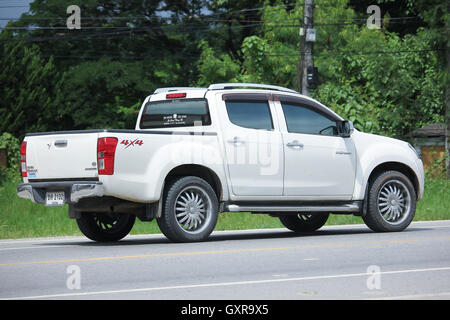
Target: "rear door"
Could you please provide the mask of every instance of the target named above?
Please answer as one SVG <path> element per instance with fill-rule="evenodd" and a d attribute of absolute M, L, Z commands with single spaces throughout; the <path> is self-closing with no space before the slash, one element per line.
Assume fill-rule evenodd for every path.
<path fill-rule="evenodd" d="M 26 160 L 28 179 L 32 180 L 35 179 L 61 179 L 90 178 L 97 177 L 97 159 L 96 157 L 98 132 L 80 131 L 76 132 L 72 132 L 52 134 L 32 134 L 26 137 L 27 145 Z"/>
<path fill-rule="evenodd" d="M 231 183 L 232 193 L 237 196 L 281 196 L 283 191 L 283 155 L 281 135 L 277 126 L 277 121 L 274 117 L 271 95 L 248 93 L 223 94 L 221 104 L 221 115 L 224 120 L 221 123 L 228 170 Z"/>

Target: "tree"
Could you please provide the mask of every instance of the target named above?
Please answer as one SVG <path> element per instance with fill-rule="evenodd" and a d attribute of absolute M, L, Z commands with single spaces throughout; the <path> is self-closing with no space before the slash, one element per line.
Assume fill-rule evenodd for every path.
<path fill-rule="evenodd" d="M 442 81 L 445 91 L 443 95 L 443 99 L 445 104 L 446 141 L 446 158 L 447 178 L 450 179 L 450 40 L 450 1 L 434 0 L 407 0 L 411 12 L 418 15 L 426 23 L 427 27 L 426 31 L 434 42 L 434 46 L 438 49 L 438 58 L 439 68 L 444 75 Z"/>
<path fill-rule="evenodd" d="M 154 85 L 149 80 L 145 80 L 146 69 L 142 62 L 125 62 L 113 61 L 103 58 L 98 61 L 85 62 L 77 65 L 65 72 L 60 82 L 57 100 L 59 107 L 57 114 L 59 118 L 70 119 L 70 127 L 65 129 L 110 128 L 133 128 L 137 114 L 133 113 L 139 107 Z M 129 113 L 126 109 L 130 108 Z"/>
<path fill-rule="evenodd" d="M 301 51 L 298 34 L 303 14 L 302 2 L 290 0 L 211 0 L 164 0 L 153 1 L 131 0 L 74 1 L 62 0 L 34 1 L 30 12 L 7 26 L 19 29 L 2 31 L 1 42 L 4 91 L 0 94 L 2 106 L 7 106 L 12 112 L 0 110 L 0 123 L 18 134 L 33 130 L 83 129 L 97 127 L 133 127 L 136 113 L 144 97 L 160 86 L 206 86 L 213 82 L 252 82 L 267 83 L 296 88 L 298 56 Z M 438 0 L 401 0 L 397 3 L 392 0 L 377 0 L 385 17 L 382 30 L 368 30 L 365 24 L 367 1 L 339 0 L 316 1 L 314 15 L 317 38 L 314 48 L 314 64 L 319 69 L 319 85 L 311 94 L 345 117 L 354 121 L 357 129 L 404 138 L 416 127 L 444 120 L 444 88 L 448 87 L 448 73 L 444 73 L 446 45 L 448 41 L 448 5 Z M 82 30 L 69 30 L 64 26 L 68 16 L 65 10 L 69 4 L 80 5 Z M 407 28 L 400 28 L 396 16 L 405 16 L 414 20 Z M 38 110 L 40 116 L 19 114 L 25 108 Z M 28 127 L 19 127 L 16 121 L 23 121 Z M 17 75 L 8 80 L 8 72 Z M 19 120 L 13 118 L 17 113 Z"/>
<path fill-rule="evenodd" d="M 0 34 L 0 88 L 0 132 L 8 132 L 17 137 L 23 138 L 25 132 L 46 131 L 44 130 L 60 128 L 55 117 L 58 107 L 55 102 L 56 92 L 56 83 L 59 78 L 59 74 L 55 67 L 52 58 L 45 59 L 40 57 L 41 53 L 38 47 L 34 45 L 28 46 L 21 42 L 5 41 L 5 34 Z"/>
<path fill-rule="evenodd" d="M 210 47 L 206 41 L 201 41 L 199 45 L 201 52 L 200 58 L 197 66 L 199 73 L 198 81 L 193 85 L 207 87 L 210 83 L 232 82 L 239 73 L 240 68 L 240 64 L 236 62 L 226 53 L 219 55 Z"/>
<path fill-rule="evenodd" d="M 157 87 L 166 86 L 187 85 L 195 79 L 194 64 L 198 55 L 196 32 L 201 9 L 206 5 L 200 0 L 147 1 L 133 0 L 85 1 L 50 0 L 46 1 L 33 1 L 30 6 L 30 13 L 25 13 L 17 22 L 11 22 L 8 26 L 10 32 L 3 32 L 5 43 L 20 43 L 24 47 L 32 47 L 40 52 L 37 56 L 50 57 L 58 72 L 51 81 L 43 82 L 57 89 L 57 98 L 52 96 L 51 101 L 57 100 L 58 107 L 46 127 L 52 130 L 63 129 L 83 129 L 95 127 L 134 127 L 136 112 L 143 99 Z M 66 29 L 66 7 L 74 4 L 81 8 L 81 30 Z M 43 99 L 49 95 L 42 93 L 39 98 Z M 25 133 L 26 128 L 22 128 L 21 134 Z M 41 119 L 44 124 L 45 117 Z"/>
<path fill-rule="evenodd" d="M 402 37 L 386 30 L 369 30 L 365 24 L 351 23 L 358 15 L 348 6 L 348 0 L 330 1 L 325 0 L 316 5 L 314 16 L 317 22 L 317 40 L 315 44 L 314 61 L 319 70 L 320 83 L 317 89 L 313 91 L 313 96 L 346 118 L 352 120 L 357 128 L 369 132 L 380 133 L 398 138 L 407 139 L 412 131 L 420 126 L 443 120 L 443 75 L 440 71 L 436 52 L 434 51 L 433 38 L 422 28 L 413 35 L 409 34 Z M 274 7 L 266 6 L 262 14 L 262 20 L 275 22 L 265 24 L 259 33 L 245 38 L 240 46 L 241 60 L 212 51 L 206 44 L 202 45 L 203 53 L 199 62 L 199 74 L 203 85 L 220 79 L 226 81 L 269 83 L 295 88 L 299 46 L 298 28 L 291 27 L 290 23 L 301 21 L 303 7 L 299 5 L 288 8 L 279 8 L 280 3 L 274 3 Z"/>

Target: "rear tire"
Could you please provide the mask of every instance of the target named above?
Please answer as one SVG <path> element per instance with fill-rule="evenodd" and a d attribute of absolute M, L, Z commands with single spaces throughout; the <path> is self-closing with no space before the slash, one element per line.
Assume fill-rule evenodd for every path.
<path fill-rule="evenodd" d="M 166 190 L 163 201 L 162 216 L 157 219 L 157 223 L 162 233 L 170 240 L 176 242 L 191 242 L 202 241 L 208 238 L 216 225 L 218 217 L 218 199 L 212 187 L 203 179 L 193 176 L 187 176 L 175 180 L 170 184 Z"/>
<path fill-rule="evenodd" d="M 290 230 L 296 232 L 311 232 L 317 230 L 323 226 L 326 222 L 329 216 L 329 213 L 318 213 L 314 214 L 305 214 L 285 215 L 278 217 L 283 225 Z"/>
<path fill-rule="evenodd" d="M 101 242 L 108 242 L 117 241 L 129 234 L 135 222 L 135 216 L 130 214 L 95 213 L 82 213 L 80 218 L 76 219 L 77 224 L 81 232 L 88 238 L 94 241 Z"/>
<path fill-rule="evenodd" d="M 369 187 L 368 196 L 368 209 L 366 214 L 363 219 L 367 226 L 374 231 L 379 232 L 396 232 L 404 230 L 412 221 L 414 217 L 416 208 L 416 193 L 412 182 L 403 174 L 397 171 L 387 171 L 379 174 L 374 181 Z"/>

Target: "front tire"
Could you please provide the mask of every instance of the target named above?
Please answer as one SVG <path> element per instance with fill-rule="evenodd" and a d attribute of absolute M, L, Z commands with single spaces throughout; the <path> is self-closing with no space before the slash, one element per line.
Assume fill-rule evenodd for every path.
<path fill-rule="evenodd" d="M 326 222 L 329 216 L 328 212 L 324 214 L 322 213 L 318 213 L 314 214 L 305 214 L 285 215 L 278 217 L 283 225 L 290 230 L 296 232 L 311 232 L 317 230 L 323 226 Z"/>
<path fill-rule="evenodd" d="M 395 171 L 387 171 L 378 175 L 369 188 L 368 197 L 368 209 L 366 214 L 363 219 L 367 226 L 374 231 L 379 232 L 395 232 L 404 230 L 412 221 L 414 217 L 416 208 L 416 193 L 412 182 L 402 173 Z"/>
<path fill-rule="evenodd" d="M 78 226 L 81 232 L 88 238 L 94 241 L 101 242 L 108 242 L 117 241 L 129 234 L 135 222 L 135 216 L 130 214 L 97 213 L 82 213 L 80 218 L 76 220 Z"/>
<path fill-rule="evenodd" d="M 169 185 L 165 193 L 163 205 L 163 210 L 161 218 L 157 219 L 157 223 L 162 233 L 170 240 L 176 242 L 193 242 L 205 240 L 211 233 L 215 227 L 218 217 L 218 199 L 212 187 L 204 180 L 200 178 L 192 176 L 188 176 L 177 179 Z"/>

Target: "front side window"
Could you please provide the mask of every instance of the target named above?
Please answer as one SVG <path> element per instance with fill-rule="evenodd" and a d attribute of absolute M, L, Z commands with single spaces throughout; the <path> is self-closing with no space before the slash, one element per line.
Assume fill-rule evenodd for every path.
<path fill-rule="evenodd" d="M 267 101 L 226 101 L 226 107 L 228 115 L 230 122 L 236 125 L 241 127 L 253 129 L 273 130 L 273 124 L 268 103 Z"/>
<path fill-rule="evenodd" d="M 211 121 L 206 99 L 175 99 L 173 100 L 168 100 L 149 102 L 145 106 L 140 123 L 140 129 L 177 127 L 198 126 L 211 125 Z"/>
<path fill-rule="evenodd" d="M 336 122 L 330 119 L 319 113 L 308 108 L 293 104 L 282 102 L 282 108 L 285 116 L 288 132 L 308 134 L 324 135 L 331 136 L 337 136 L 338 134 Z"/>

